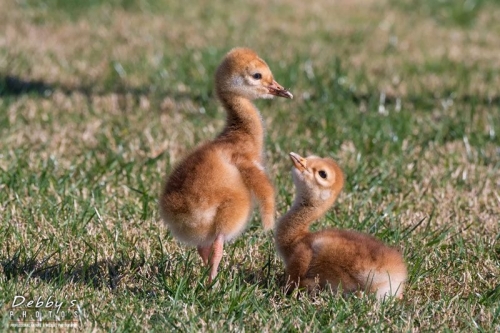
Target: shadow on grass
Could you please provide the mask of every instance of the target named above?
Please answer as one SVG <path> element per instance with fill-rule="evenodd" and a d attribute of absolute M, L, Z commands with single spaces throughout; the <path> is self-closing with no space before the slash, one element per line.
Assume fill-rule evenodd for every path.
<path fill-rule="evenodd" d="M 50 95 L 55 88 L 54 86 L 42 81 L 35 80 L 31 81 L 24 80 L 17 77 L 6 75 L 8 76 L 0 76 L 0 96 L 17 96 L 25 94 L 33 94 L 46 96 Z"/>
<path fill-rule="evenodd" d="M 150 87 L 132 87 L 128 86 L 123 83 L 115 84 L 111 87 L 105 88 L 97 88 L 99 84 L 91 84 L 71 87 L 56 83 L 46 82 L 42 80 L 28 80 L 16 76 L 0 74 L 0 97 L 19 97 L 23 95 L 35 95 L 43 97 L 50 97 L 55 91 L 59 91 L 66 95 L 74 93 L 81 93 L 89 98 L 93 96 L 100 96 L 112 93 L 121 95 L 130 94 L 138 99 L 142 96 L 167 96 L 177 99 L 189 99 L 194 101 L 201 102 L 205 100 L 207 96 L 202 95 L 190 92 L 183 92 L 153 89 Z M 448 99 L 448 96 L 438 96 L 432 91 L 417 96 L 411 95 L 403 97 L 394 95 L 383 95 L 383 105 L 394 105 L 399 103 L 403 100 L 415 104 L 427 104 L 431 105 L 444 99 Z M 480 96 L 469 94 L 464 94 L 459 96 L 452 98 L 455 102 L 460 103 L 480 105 L 493 105 L 500 104 L 500 95 L 486 96 Z M 381 103 L 381 93 L 359 93 L 348 91 L 341 93 L 355 104 L 366 103 Z"/>
<path fill-rule="evenodd" d="M 37 259 L 39 253 L 36 253 L 31 257 L 22 258 L 21 254 L 18 250 L 11 258 L 3 259 L 0 263 L 3 268 L 3 273 L 8 281 L 17 277 L 30 278 L 37 278 L 46 282 L 81 283 L 92 286 L 97 289 L 108 288 L 112 290 L 116 289 L 123 277 L 130 274 L 137 272 L 140 268 L 145 266 L 146 261 L 144 257 L 139 258 L 135 257 L 131 259 L 122 258 L 113 260 L 107 259 L 96 261 L 92 263 L 78 263 L 71 266 L 60 264 L 48 264 L 49 259 L 54 257 L 55 253 L 49 255 L 41 260 Z"/>
<path fill-rule="evenodd" d="M 285 287 L 285 274 L 283 266 L 280 264 L 273 263 L 274 252 L 269 252 L 265 264 L 259 269 L 253 269 L 244 268 L 242 264 L 241 266 L 237 264 L 234 265 L 239 266 L 240 274 L 242 280 L 249 284 L 253 285 L 257 285 L 264 289 L 268 289 L 274 286 Z"/>
<path fill-rule="evenodd" d="M 193 275 L 193 260 L 190 256 L 176 264 L 166 256 L 162 256 L 150 262 L 146 261 L 145 257 L 141 255 L 129 257 L 127 253 L 118 253 L 115 259 L 107 258 L 101 260 L 79 261 L 74 260 L 53 264 L 54 260 L 58 263 L 57 252 L 41 257 L 40 253 L 41 247 L 31 254 L 26 253 L 21 249 L 17 250 L 12 256 L 0 258 L 0 276 L 4 275 L 6 280 L 25 280 L 36 279 L 49 283 L 60 285 L 77 283 L 85 285 L 98 290 L 106 289 L 114 291 L 122 287 L 135 294 L 148 294 L 159 288 L 173 297 L 179 297 L 178 290 L 183 290 L 186 281 L 198 280 L 202 281 L 206 280 L 207 275 Z M 284 286 L 284 273 L 276 273 L 282 269 L 274 266 L 269 258 L 268 262 L 260 269 L 254 271 L 240 267 L 238 276 L 249 285 L 257 285 L 264 289 L 269 289 L 275 286 Z M 138 288 L 135 283 L 142 280 L 146 289 Z M 207 288 L 204 283 L 200 283 L 195 289 L 205 290 Z"/>
<path fill-rule="evenodd" d="M 85 96 L 89 99 L 94 96 L 103 96 L 108 94 L 131 95 L 138 101 L 140 97 L 145 96 L 151 97 L 158 96 L 164 97 L 167 96 L 176 99 L 190 99 L 195 101 L 199 101 L 205 98 L 199 94 L 184 92 L 153 89 L 156 87 L 131 87 L 121 82 L 114 84 L 110 87 L 101 87 L 99 83 L 82 85 L 70 86 L 52 82 L 48 82 L 41 80 L 34 80 L 24 79 L 20 77 L 9 75 L 4 75 L 0 74 L 0 97 L 12 97 L 16 98 L 25 95 L 29 95 L 47 98 L 51 96 L 54 92 L 60 92 L 66 95 L 70 95 L 74 93 L 79 93 Z"/>
<path fill-rule="evenodd" d="M 257 285 L 263 289 L 268 289 L 274 286 L 278 286 L 284 288 L 286 284 L 285 283 L 285 275 L 284 271 L 280 273 L 274 272 L 273 271 L 270 275 L 265 267 L 261 270 L 254 271 L 254 270 L 242 268 L 241 272 L 242 280 L 251 285 Z M 278 267 L 277 270 L 281 270 L 281 267 Z"/>
<path fill-rule="evenodd" d="M 103 95 L 107 93 L 114 93 L 123 94 L 130 93 L 133 95 L 146 95 L 150 93 L 148 88 L 135 88 L 126 86 L 122 84 L 116 85 L 110 90 L 101 89 L 97 89 L 95 85 L 67 86 L 57 83 L 53 83 L 40 80 L 28 80 L 16 76 L 0 74 L 0 97 L 4 96 L 5 97 L 9 96 L 16 97 L 23 95 L 36 95 L 44 97 L 48 97 L 57 90 L 67 95 L 74 93 L 81 93 L 87 96 L 96 95 Z"/>

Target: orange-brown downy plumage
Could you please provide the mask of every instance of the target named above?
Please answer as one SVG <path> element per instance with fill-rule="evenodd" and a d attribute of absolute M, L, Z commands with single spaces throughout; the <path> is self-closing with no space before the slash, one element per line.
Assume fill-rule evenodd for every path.
<path fill-rule="evenodd" d="M 226 127 L 215 139 L 200 146 L 176 166 L 166 182 L 160 198 L 160 212 L 164 221 L 176 238 L 188 244 L 196 246 L 203 262 L 211 267 L 209 282 L 216 276 L 218 266 L 222 256 L 223 243 L 241 234 L 246 225 L 252 210 L 252 196 L 256 198 L 259 205 L 264 229 L 273 228 L 275 204 L 273 187 L 264 170 L 262 154 L 264 135 L 261 117 L 251 100 L 258 98 L 270 98 L 277 96 L 292 98 L 292 94 L 286 90 L 275 81 L 267 64 L 251 49 L 237 48 L 230 51 L 225 57 L 216 72 L 215 81 L 216 92 L 227 113 Z"/>
<path fill-rule="evenodd" d="M 278 252 L 285 262 L 286 274 L 291 291 L 298 286 L 312 292 L 329 284 L 334 291 L 341 288 L 344 293 L 363 291 L 376 293 L 379 299 L 389 295 L 401 298 L 407 274 L 406 266 L 400 253 L 372 236 L 354 231 L 329 229 L 313 233 L 309 231 L 310 224 L 325 214 L 335 201 L 344 184 L 343 172 L 332 159 L 313 156 L 303 158 L 294 153 L 289 153 L 294 165 L 292 172 L 296 190 L 295 200 L 291 208 L 278 222 L 276 226 L 275 239 Z"/>

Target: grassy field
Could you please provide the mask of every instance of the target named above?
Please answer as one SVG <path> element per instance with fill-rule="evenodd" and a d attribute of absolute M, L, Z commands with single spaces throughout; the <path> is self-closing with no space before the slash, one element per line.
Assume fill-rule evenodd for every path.
<path fill-rule="evenodd" d="M 47 301 L 49 297 L 64 303 L 65 318 L 77 319 L 79 329 L 102 331 L 172 330 L 191 331 L 429 331 L 500 332 L 500 4 L 494 0 L 420 1 L 401 0 L 235 1 L 200 1 L 197 5 L 176 1 L 143 0 L 133 1 L 0 0 L 0 330 L 6 331 L 21 314 L 9 315 L 16 296 Z M 372 298 L 341 297 L 324 292 L 315 298 L 283 296 L 283 266 L 274 249 L 272 233 L 263 233 L 257 213 L 242 237 L 226 247 L 216 286 L 205 287 L 206 273 L 194 249 L 178 244 L 159 220 L 157 201 L 162 181 L 175 163 L 200 142 L 214 137 L 223 126 L 224 114 L 213 93 L 213 73 L 222 56 L 234 46 L 251 46 L 268 62 L 278 82 L 292 90 L 295 100 L 257 101 L 267 129 L 265 150 L 268 170 L 275 185 L 279 218 L 294 199 L 288 151 L 334 157 L 346 173 L 347 184 L 336 205 L 314 228 L 333 226 L 368 232 L 402 249 L 410 272 L 404 301 L 378 303 Z"/>

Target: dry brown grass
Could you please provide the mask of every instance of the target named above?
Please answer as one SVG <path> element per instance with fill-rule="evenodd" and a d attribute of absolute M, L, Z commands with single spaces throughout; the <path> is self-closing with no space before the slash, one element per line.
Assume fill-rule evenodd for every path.
<path fill-rule="evenodd" d="M 289 52 L 291 41 L 295 50 L 307 50 L 306 56 L 315 68 L 322 69 L 339 56 L 348 68 L 355 68 L 354 73 L 363 72 L 369 83 L 390 94 L 401 96 L 422 93 L 423 89 L 442 93 L 443 87 L 461 85 L 471 95 L 497 98 L 498 74 L 486 83 L 483 72 L 499 68 L 500 37 L 499 8 L 491 5 L 481 12 L 473 28 L 465 29 L 440 24 L 431 17 L 426 18 L 391 7 L 388 2 L 362 1 L 316 1 L 312 4 L 299 1 L 254 2 L 247 10 L 237 10 L 240 5 L 217 2 L 202 3 L 187 10 L 181 5 L 171 5 L 163 15 L 153 15 L 113 8 L 90 10 L 90 15 L 83 15 L 72 21 L 59 14 L 57 21 L 40 24 L 37 17 L 50 14 L 21 8 L 13 2 L 5 2 L 0 27 L 4 33 L 0 46 L 9 50 L 8 63 L 4 62 L 12 72 L 31 79 L 76 86 L 101 82 L 110 71 L 109 62 L 138 64 L 152 70 L 162 70 L 161 59 L 167 54 L 175 57 L 181 55 L 184 49 L 194 51 L 193 60 L 197 61 L 196 51 L 209 48 L 224 50 L 234 45 L 248 45 L 258 50 L 269 50 L 266 54 L 267 58 L 284 66 L 291 63 L 301 51 Z M 464 79 L 450 70 L 439 74 L 429 73 L 412 73 L 407 67 L 418 68 L 428 63 L 437 63 L 445 60 L 453 66 L 471 69 L 469 82 L 459 82 Z M 141 71 L 127 72 L 125 82 L 131 86 L 148 85 L 148 77 Z M 201 75 L 210 75 L 202 64 L 198 64 Z M 212 17 L 208 13 L 228 13 Z"/>

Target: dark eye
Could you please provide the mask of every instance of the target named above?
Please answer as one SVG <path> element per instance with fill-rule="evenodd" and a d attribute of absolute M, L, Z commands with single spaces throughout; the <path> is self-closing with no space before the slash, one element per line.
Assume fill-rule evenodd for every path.
<path fill-rule="evenodd" d="M 256 73 L 252 75 L 253 78 L 257 80 L 259 80 L 263 77 L 262 76 L 260 73 Z"/>
<path fill-rule="evenodd" d="M 324 171 L 322 170 L 321 169 L 318 173 L 321 178 L 326 179 L 327 177 L 327 173 Z"/>

